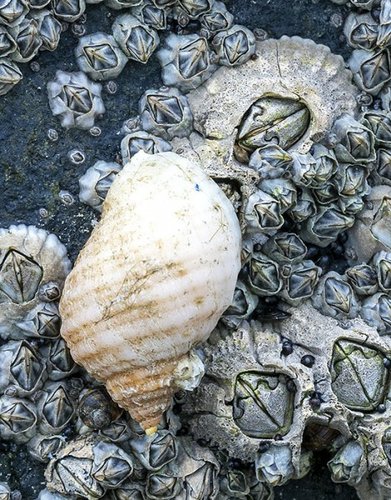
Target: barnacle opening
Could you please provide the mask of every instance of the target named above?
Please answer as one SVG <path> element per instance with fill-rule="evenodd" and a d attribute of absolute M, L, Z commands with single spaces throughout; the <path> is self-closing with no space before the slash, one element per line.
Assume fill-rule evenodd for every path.
<path fill-rule="evenodd" d="M 280 146 L 284 150 L 289 150 L 302 139 L 310 127 L 311 119 L 311 112 L 305 103 L 300 99 L 296 99 L 270 94 L 266 94 L 254 102 L 244 115 L 238 127 L 237 137 L 234 148 L 235 158 L 242 163 L 247 163 L 252 152 L 262 146 L 273 144 Z"/>

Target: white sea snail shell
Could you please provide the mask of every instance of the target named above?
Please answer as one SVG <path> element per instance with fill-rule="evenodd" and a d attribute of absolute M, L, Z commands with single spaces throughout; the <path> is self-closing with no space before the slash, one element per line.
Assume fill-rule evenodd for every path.
<path fill-rule="evenodd" d="M 78 258 L 65 284 L 60 309 L 63 323 L 61 332 L 71 350 L 74 359 L 96 378 L 104 382 L 113 399 L 148 431 L 157 426 L 175 391 L 200 379 L 200 360 L 191 352 L 192 348 L 207 339 L 221 315 L 231 302 L 240 265 L 241 238 L 239 224 L 233 207 L 218 186 L 198 167 L 172 152 L 150 155 L 140 152 L 118 174 L 104 202 L 102 218 Z"/>

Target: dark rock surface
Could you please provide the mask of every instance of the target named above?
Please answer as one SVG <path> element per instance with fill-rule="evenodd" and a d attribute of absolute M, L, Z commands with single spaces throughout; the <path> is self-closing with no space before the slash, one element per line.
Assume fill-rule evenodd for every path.
<path fill-rule="evenodd" d="M 39 72 L 33 72 L 28 64 L 23 66 L 24 80 L 10 93 L 0 99 L 0 228 L 19 223 L 34 224 L 57 234 L 69 250 L 70 257 L 74 260 L 90 232 L 98 214 L 78 201 L 78 178 L 98 159 L 113 161 L 118 156 L 121 137 L 119 133 L 123 121 L 137 114 L 138 99 L 144 91 L 160 85 L 160 68 L 155 56 L 145 65 L 130 62 L 117 80 L 118 92 L 112 96 L 105 88 L 102 93 L 107 112 L 97 124 L 102 130 L 100 137 L 93 137 L 86 131 L 75 130 L 65 131 L 50 113 L 45 85 L 55 76 L 56 70 L 77 70 L 73 54 L 78 39 L 69 30 L 62 37 L 58 50 L 52 53 L 44 52 L 36 59 L 40 66 Z M 327 45 L 335 52 L 347 57 L 349 51 L 342 36 L 342 26 L 336 27 L 341 16 L 345 17 L 348 9 L 339 7 L 326 0 L 228 0 L 227 5 L 229 10 L 234 13 L 237 23 L 253 28 L 263 28 L 273 37 L 299 35 Z M 43 467 L 30 459 L 25 449 L 3 444 L 0 450 L 0 481 L 8 480 L 11 486 L 20 490 L 24 500 L 34 499 L 43 486 Z M 294 482 L 276 490 L 276 499 L 309 500 L 315 496 L 319 499 L 347 500 L 357 498 L 354 489 L 332 483 L 325 465 L 327 457 L 321 456 L 315 470 L 303 480 Z M 87 34 L 98 30 L 109 32 L 115 14 L 101 5 L 87 8 Z M 82 165 L 74 166 L 66 156 L 71 149 L 78 149 L 84 152 L 86 160 Z M 69 191 L 75 198 L 74 204 L 66 207 L 58 197 L 61 190 Z M 55 128 L 60 136 L 57 142 L 51 142 L 46 135 L 49 128 Z M 46 209 L 47 215 L 43 217 L 41 209 Z"/>

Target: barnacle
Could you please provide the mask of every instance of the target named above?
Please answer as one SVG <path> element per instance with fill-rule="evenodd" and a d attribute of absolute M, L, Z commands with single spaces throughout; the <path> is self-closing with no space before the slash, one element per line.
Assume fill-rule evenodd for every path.
<path fill-rule="evenodd" d="M 159 37 L 154 29 L 147 25 L 143 25 L 137 18 L 127 14 L 125 14 L 116 18 L 112 28 L 114 38 L 128 58 L 135 60 L 144 64 L 147 63 L 152 54 L 159 44 Z"/>
<path fill-rule="evenodd" d="M 217 35 L 213 38 L 212 45 L 217 55 L 219 64 L 227 66 L 234 66 L 242 64 L 248 60 L 254 55 L 256 47 L 255 36 L 251 31 L 243 26 L 235 25 L 227 30 L 219 31 Z"/>
<path fill-rule="evenodd" d="M 17 46 L 16 43 L 5 27 L 0 26 L 0 57 L 5 57 L 7 56 L 15 50 Z"/>
<path fill-rule="evenodd" d="M 1 24 L 10 27 L 16 26 L 18 24 L 22 21 L 29 10 L 28 4 L 23 0 L 6 0 L 1 3 L 0 8 L 0 18 Z"/>
<path fill-rule="evenodd" d="M 361 14 L 351 13 L 346 19 L 344 27 L 344 31 L 348 44 L 352 47 L 356 49 L 370 50 L 374 48 L 378 37 L 378 25 L 375 21 L 370 13 Z"/>
<path fill-rule="evenodd" d="M 165 30 L 167 27 L 167 13 L 165 9 L 157 6 L 153 4 L 151 0 L 147 0 L 138 6 L 132 8 L 131 13 L 138 19 L 143 23 L 157 30 Z"/>
<path fill-rule="evenodd" d="M 84 13 L 86 6 L 85 0 L 53 0 L 53 11 L 56 17 L 62 21 L 73 22 L 77 20 Z"/>
<path fill-rule="evenodd" d="M 117 77 L 122 71 L 128 60 L 126 56 L 112 36 L 101 32 L 81 37 L 75 51 L 76 60 L 80 70 L 85 72 L 88 76 L 94 80 L 107 80 Z"/>
<path fill-rule="evenodd" d="M 102 209 L 102 204 L 113 181 L 117 173 L 121 170 L 121 166 L 119 164 L 112 162 L 99 161 L 89 168 L 83 176 L 79 178 L 80 192 L 79 197 L 81 201 L 89 205 L 100 213 Z"/>
<path fill-rule="evenodd" d="M 60 40 L 62 29 L 61 23 L 56 18 L 50 11 L 45 9 L 31 15 L 38 23 L 38 29 L 39 35 L 42 41 L 41 50 L 46 49 L 44 50 L 54 51 L 57 47 Z"/>
<path fill-rule="evenodd" d="M 352 55 L 348 63 L 353 75 L 354 80 L 359 88 L 370 94 L 375 95 L 383 88 L 385 84 L 389 82 L 391 78 L 391 66 L 390 53 L 388 48 L 381 50 L 373 50 L 369 51 L 363 50 L 354 50 Z"/>
<path fill-rule="evenodd" d="M 53 114 L 60 117 L 62 127 L 67 128 L 74 127 L 84 129 L 89 129 L 94 125 L 95 119 L 105 112 L 105 108 L 101 97 L 101 85 L 93 82 L 88 79 L 85 74 L 81 72 L 71 73 L 61 71 L 57 71 L 55 80 L 49 82 L 47 86 L 50 106 Z"/>
<path fill-rule="evenodd" d="M 174 88 L 164 87 L 158 90 L 149 90 L 143 94 L 139 102 L 140 122 L 142 129 L 148 132 L 162 137 L 167 140 L 177 137 L 181 137 L 189 135 L 192 129 L 193 117 L 187 98 Z"/>
<path fill-rule="evenodd" d="M 124 165 L 138 152 L 141 151 L 152 154 L 163 152 L 171 151 L 172 145 L 161 138 L 143 131 L 139 131 L 126 135 L 121 142 L 121 153 Z"/>
<path fill-rule="evenodd" d="M 204 32 L 205 30 L 209 38 L 217 33 L 224 30 L 228 30 L 233 24 L 234 19 L 232 14 L 228 11 L 224 3 L 220 1 L 215 1 L 212 6 L 211 10 L 200 17 L 200 22 Z"/>
<path fill-rule="evenodd" d="M 0 59 L 0 96 L 5 94 L 9 92 L 22 78 L 22 74 L 17 65 L 10 60 L 4 57 Z"/>

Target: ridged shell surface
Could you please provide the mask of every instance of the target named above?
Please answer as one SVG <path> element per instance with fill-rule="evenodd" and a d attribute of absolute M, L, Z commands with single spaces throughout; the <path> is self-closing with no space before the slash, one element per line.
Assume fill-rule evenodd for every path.
<path fill-rule="evenodd" d="M 123 407 L 146 429 L 156 426 L 170 402 L 172 395 L 185 380 L 196 375 L 197 364 L 190 350 L 208 337 L 223 312 L 231 303 L 237 276 L 240 268 L 240 229 L 233 207 L 218 186 L 198 167 L 173 153 L 150 155 L 138 153 L 117 176 L 104 203 L 102 218 L 79 256 L 73 269 L 66 282 L 60 308 L 63 322 L 62 333 L 76 361 L 85 367 L 89 373 L 104 382 L 113 399 Z"/>

